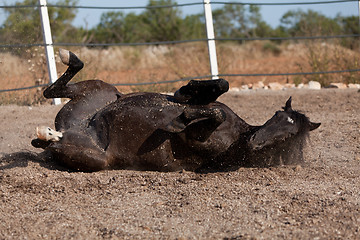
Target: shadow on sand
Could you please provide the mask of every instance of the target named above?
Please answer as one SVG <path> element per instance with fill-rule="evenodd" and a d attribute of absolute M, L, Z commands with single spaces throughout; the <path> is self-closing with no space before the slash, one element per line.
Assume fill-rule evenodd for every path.
<path fill-rule="evenodd" d="M 50 170 L 56 170 L 65 171 L 69 170 L 60 165 L 52 158 L 51 153 L 50 153 L 46 151 L 39 153 L 37 153 L 29 151 L 20 151 L 22 152 L 17 152 L 8 154 L 4 154 L 0 159 L 0 170 L 4 170 L 9 169 L 20 167 L 28 167 L 30 161 L 31 162 L 39 163 L 41 167 L 42 167 L 46 168 Z"/>

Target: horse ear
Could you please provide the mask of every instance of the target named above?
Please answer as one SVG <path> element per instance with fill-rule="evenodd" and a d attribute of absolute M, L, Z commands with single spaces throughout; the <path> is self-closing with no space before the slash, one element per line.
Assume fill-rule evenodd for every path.
<path fill-rule="evenodd" d="M 292 111 L 291 103 L 292 99 L 292 97 L 290 96 L 285 105 L 285 107 L 283 107 L 283 108 L 285 112 Z"/>
<path fill-rule="evenodd" d="M 309 122 L 309 130 L 312 131 L 318 128 L 321 124 L 322 123 L 319 123 Z"/>

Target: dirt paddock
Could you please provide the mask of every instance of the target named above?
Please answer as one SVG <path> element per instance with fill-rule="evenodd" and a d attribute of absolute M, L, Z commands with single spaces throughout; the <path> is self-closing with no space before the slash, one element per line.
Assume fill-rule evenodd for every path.
<path fill-rule="evenodd" d="M 219 100 L 226 103 L 249 124 L 262 124 L 284 105 L 289 96 L 293 95 L 293 108 L 304 112 L 313 121 L 322 123 L 321 127 L 310 134 L 310 141 L 305 151 L 306 161 L 302 166 L 285 166 L 269 168 L 241 168 L 237 171 L 200 174 L 189 172 L 176 172 L 168 173 L 121 170 L 103 171 L 94 173 L 70 172 L 40 154 L 39 150 L 32 148 L 30 142 L 35 136 L 35 127 L 41 125 L 53 126 L 54 118 L 60 107 L 48 105 L 28 107 L 8 106 L 0 107 L 0 239 L 208 239 L 360 239 L 360 93 L 356 90 L 346 90 L 324 89 L 325 90 L 247 91 L 227 94 Z"/>

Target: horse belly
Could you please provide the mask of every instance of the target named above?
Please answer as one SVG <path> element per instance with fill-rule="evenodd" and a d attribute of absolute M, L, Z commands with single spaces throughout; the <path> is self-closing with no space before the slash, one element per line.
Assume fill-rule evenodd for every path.
<path fill-rule="evenodd" d="M 176 159 L 174 155 L 173 146 L 174 143 L 172 135 L 162 130 L 171 120 L 181 114 L 182 109 L 174 107 L 168 107 L 165 109 L 160 107 L 132 106 L 124 106 L 112 114 L 113 122 L 109 126 L 109 144 L 106 151 L 113 156 L 113 165 L 123 168 L 128 168 L 144 170 L 175 171 L 183 167 L 180 159 Z"/>

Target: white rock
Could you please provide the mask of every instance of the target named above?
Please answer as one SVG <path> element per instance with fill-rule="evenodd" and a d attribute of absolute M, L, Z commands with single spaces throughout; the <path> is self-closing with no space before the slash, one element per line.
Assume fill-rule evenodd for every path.
<path fill-rule="evenodd" d="M 284 86 L 284 88 L 288 89 L 293 88 L 295 88 L 296 87 L 294 83 L 286 83 Z"/>
<path fill-rule="evenodd" d="M 173 96 L 175 94 L 172 92 L 159 92 L 162 94 Z"/>
<path fill-rule="evenodd" d="M 297 88 L 301 89 L 304 88 L 304 83 L 299 83 L 301 84 L 298 84 Z"/>
<path fill-rule="evenodd" d="M 309 84 L 309 89 L 318 90 L 322 89 L 321 88 L 321 84 L 319 82 L 315 81 L 309 81 L 308 86 Z"/>
<path fill-rule="evenodd" d="M 351 83 L 347 86 L 350 88 L 355 89 L 360 89 L 360 84 L 356 84 Z"/>
<path fill-rule="evenodd" d="M 229 91 L 232 92 L 238 92 L 241 90 L 237 87 L 233 87 L 232 89 L 231 87 Z"/>
<path fill-rule="evenodd" d="M 241 88 L 241 90 L 248 90 L 249 89 L 248 85 L 242 85 Z"/>
<path fill-rule="evenodd" d="M 283 85 L 277 82 L 273 82 L 269 83 L 269 89 L 274 90 L 281 90 L 285 87 Z"/>
<path fill-rule="evenodd" d="M 337 88 L 342 89 L 346 89 L 347 87 L 347 85 L 343 83 L 330 83 L 329 87 Z"/>
<path fill-rule="evenodd" d="M 258 82 L 254 84 L 253 83 L 252 89 L 263 89 L 265 86 L 263 82 L 261 81 Z"/>

